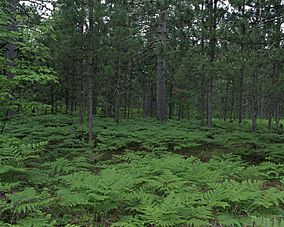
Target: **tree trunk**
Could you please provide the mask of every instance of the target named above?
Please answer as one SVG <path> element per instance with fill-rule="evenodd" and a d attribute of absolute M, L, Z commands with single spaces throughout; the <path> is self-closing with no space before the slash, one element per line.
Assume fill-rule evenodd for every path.
<path fill-rule="evenodd" d="M 9 66 L 5 73 L 6 77 L 10 79 L 14 77 L 15 75 L 9 69 L 9 68 L 13 68 L 15 65 L 15 60 L 17 57 L 16 45 L 13 43 L 16 41 L 13 36 L 12 38 L 11 36 L 11 42 L 8 43 L 7 46 L 6 56 L 8 61 L 8 66 Z M 11 0 L 11 2 L 9 5 L 9 21 L 7 26 L 7 30 L 12 33 L 17 31 L 16 15 L 17 5 L 19 0 Z"/>
<path fill-rule="evenodd" d="M 124 118 L 128 117 L 127 116 L 127 112 L 128 102 L 129 93 L 128 95 L 129 91 L 127 86 L 128 86 L 127 82 L 124 88 L 124 92 L 125 90 L 124 95 Z"/>
<path fill-rule="evenodd" d="M 96 85 L 94 81 L 93 88 L 94 90 L 93 95 L 93 116 L 96 116 L 97 115 L 97 111 L 98 97 L 98 89 L 95 89 Z M 96 60 L 95 62 L 97 62 Z"/>
<path fill-rule="evenodd" d="M 131 106 L 132 90 L 132 84 L 133 72 L 133 68 L 131 68 L 130 78 L 129 85 L 128 99 L 127 108 L 127 117 L 130 118 Z"/>
<path fill-rule="evenodd" d="M 75 73 L 72 73 L 72 77 L 71 88 L 71 108 L 70 106 L 71 113 L 73 113 L 75 109 L 75 101 L 76 97 L 75 93 L 76 95 L 75 80 Z M 74 64 L 75 66 L 75 62 L 74 60 Z"/>
<path fill-rule="evenodd" d="M 182 107 L 181 103 L 179 103 L 178 110 L 178 119 L 180 120 L 182 117 Z"/>
<path fill-rule="evenodd" d="M 268 115 L 268 128 L 271 129 L 272 127 L 273 110 L 273 100 L 272 95 L 270 95 L 269 100 Z"/>
<path fill-rule="evenodd" d="M 94 46 L 93 39 L 94 23 L 93 12 L 94 4 L 93 0 L 88 0 L 89 13 L 88 18 L 89 16 L 89 66 L 88 64 L 89 90 L 88 94 L 89 102 L 89 110 L 88 127 L 89 145 L 92 146 L 93 146 L 93 87 L 94 67 Z"/>
<path fill-rule="evenodd" d="M 206 81 L 204 77 L 202 77 L 200 81 L 200 95 L 198 101 L 199 113 L 199 117 L 201 121 L 201 124 L 204 125 L 205 123 L 205 115 L 207 102 L 206 101 Z"/>
<path fill-rule="evenodd" d="M 171 82 L 169 92 L 169 119 L 172 119 L 173 115 L 173 99 L 172 101 L 173 97 L 172 99 L 173 93 L 172 95 L 173 91 L 173 86 Z"/>
<path fill-rule="evenodd" d="M 210 30 L 209 49 L 209 59 L 211 68 L 213 69 L 213 66 L 215 58 L 216 35 L 216 14 L 217 4 L 218 0 L 211 0 L 209 4 L 210 9 L 211 13 L 210 18 Z M 212 128 L 212 114 L 213 94 L 213 70 L 212 70 L 209 76 L 207 83 L 208 83 L 207 88 L 207 124 L 208 128 Z"/>
<path fill-rule="evenodd" d="M 243 115 L 243 69 L 241 72 L 240 82 L 239 89 L 239 100 L 238 115 L 238 123 L 240 124 L 242 123 Z"/>
<path fill-rule="evenodd" d="M 257 126 L 257 112 L 258 108 L 257 97 L 257 72 L 254 72 L 252 75 L 252 90 L 251 99 L 252 119 L 252 132 L 256 132 Z"/>
<path fill-rule="evenodd" d="M 113 115 L 113 92 L 112 88 L 114 87 L 112 79 L 110 80 L 109 81 L 107 95 L 104 109 L 105 117 L 112 117 Z"/>
<path fill-rule="evenodd" d="M 69 97 L 69 92 L 68 85 L 66 85 L 65 92 L 65 113 L 67 114 L 69 111 L 69 100 L 70 102 Z"/>
<path fill-rule="evenodd" d="M 276 128 L 278 129 L 280 127 L 281 113 L 281 109 L 280 102 L 278 102 L 276 106 L 275 117 Z"/>
<path fill-rule="evenodd" d="M 114 96 L 115 94 L 114 101 L 114 119 L 117 124 L 121 123 L 120 122 L 120 105 L 121 87 L 122 69 L 122 60 L 120 55 L 118 58 L 117 64 L 116 81 L 116 86 Z"/>
<path fill-rule="evenodd" d="M 231 99 L 231 103 L 230 118 L 230 122 L 232 123 L 235 118 L 235 110 L 234 112 L 235 108 L 235 82 L 236 81 L 232 80 L 232 88 Z"/>
<path fill-rule="evenodd" d="M 166 23 L 165 19 L 166 15 L 166 11 L 162 10 L 160 13 L 159 17 L 160 23 L 158 29 L 158 33 L 160 40 L 160 48 L 157 59 L 157 119 L 161 122 L 165 121 L 166 119 L 166 92 L 165 71 L 165 63 L 164 44 L 166 40 Z"/>
<path fill-rule="evenodd" d="M 244 88 L 243 90 L 244 84 L 244 67 L 243 62 L 241 67 L 240 74 L 239 91 L 239 95 L 238 112 L 238 123 L 241 124 L 242 124 L 243 118 L 243 111 L 244 113 L 243 106 L 243 98 Z M 242 15 L 244 18 L 245 12 L 245 0 L 243 0 L 242 11 Z M 241 45 L 241 52 L 243 55 L 244 51 L 244 47 L 242 43 Z"/>
<path fill-rule="evenodd" d="M 84 34 L 83 36 L 84 31 L 83 20 L 79 25 L 80 30 L 81 42 L 81 53 L 79 58 L 78 67 L 78 72 L 80 80 L 79 85 L 79 113 L 80 125 L 83 125 L 84 121 L 84 109 L 83 105 L 84 101 L 84 69 L 83 71 L 84 65 L 83 63 L 84 59 L 83 55 L 84 45 Z"/>
<path fill-rule="evenodd" d="M 10 39 L 7 45 L 6 46 L 6 57 L 8 61 L 8 66 L 4 72 L 4 74 L 8 79 L 12 79 L 15 75 L 14 73 L 10 71 L 15 65 L 15 61 L 17 57 L 17 53 L 16 46 L 14 42 L 16 41 L 16 38 L 11 35 Z M 7 25 L 7 30 L 11 33 L 16 32 L 17 30 L 17 26 L 16 15 L 17 5 L 19 1 L 20 0 L 11 0 L 9 6 L 8 5 L 9 15 L 9 21 Z M 6 110 L 6 114 L 4 118 L 5 119 L 6 119 L 14 114 L 13 109 L 12 111 L 10 107 Z M 5 122 L 0 134 L 2 134 L 5 126 Z M 12 102 L 12 98 L 10 98 L 10 105 Z"/>
<path fill-rule="evenodd" d="M 81 126 L 84 122 L 84 109 L 83 105 L 84 101 L 84 94 L 83 81 L 81 78 L 80 83 L 79 98 L 79 108 L 80 122 Z M 81 74 L 82 76 L 84 75 L 82 74 Z"/>
<path fill-rule="evenodd" d="M 273 64 L 273 71 L 271 77 L 271 84 L 272 84 L 270 93 L 269 98 L 268 117 L 268 128 L 271 129 L 272 127 L 273 112 L 276 115 L 280 112 L 280 108 L 279 110 L 278 107 L 280 101 L 277 100 L 277 97 L 281 97 L 281 94 L 277 94 L 279 93 L 273 89 L 277 88 L 275 89 L 277 90 L 279 82 L 279 77 L 280 65 L 278 64 L 276 59 Z M 279 49 L 280 48 L 281 40 L 281 17 L 280 17 L 279 17 L 277 21 L 276 25 L 275 44 L 275 49 Z M 281 11 L 279 12 L 281 4 L 281 0 L 277 0 L 275 8 L 277 9 L 277 14 L 280 16 Z M 280 117 L 280 113 L 278 118 L 278 116 L 275 117 L 277 118 L 276 123 L 277 127 L 279 127 Z"/>
<path fill-rule="evenodd" d="M 224 114 L 223 118 L 225 122 L 227 119 L 228 105 L 227 107 L 228 102 L 228 98 L 229 86 L 229 80 L 228 80 L 226 85 L 226 89 L 224 103 Z"/>
<path fill-rule="evenodd" d="M 149 74 L 147 75 L 146 84 L 145 98 L 144 105 L 144 117 L 151 117 L 152 107 L 152 87 L 150 75 Z"/>
<path fill-rule="evenodd" d="M 201 76 L 200 83 L 200 97 L 198 101 L 199 101 L 199 113 L 202 126 L 203 125 L 205 125 L 205 113 L 207 108 L 206 95 L 207 95 L 206 78 L 203 76 Z M 204 53 L 204 36 L 205 24 L 204 26 L 205 20 L 205 16 L 202 16 L 201 21 L 202 26 L 201 29 L 201 52 Z M 202 3 L 201 8 L 202 6 L 202 11 L 204 11 L 205 5 L 205 1 L 202 1 Z"/>

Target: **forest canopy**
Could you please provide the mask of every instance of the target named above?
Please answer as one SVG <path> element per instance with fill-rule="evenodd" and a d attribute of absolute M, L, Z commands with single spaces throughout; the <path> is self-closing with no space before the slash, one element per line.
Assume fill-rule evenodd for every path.
<path fill-rule="evenodd" d="M 144 0 L 104 1 L 64 0 L 20 1 L 3 0 L 1 6 L 1 69 L 2 79 L 1 98 L 8 109 L 13 103 L 8 96 L 17 102 L 19 98 L 27 102 L 37 102 L 49 106 L 52 113 L 73 112 L 79 109 L 81 113 L 88 110 L 91 103 L 93 113 L 100 116 L 113 117 L 118 124 L 121 117 L 139 115 L 147 117 L 155 117 L 161 121 L 174 118 L 197 118 L 212 128 L 212 119 L 217 118 L 241 123 L 245 120 L 252 120 L 252 130 L 256 131 L 258 118 L 267 119 L 269 129 L 274 124 L 279 127 L 283 109 L 283 5 L 282 0 L 262 1 L 208 1 L 178 1 L 164 0 L 148 1 Z M 30 86 L 35 83 L 46 84 L 46 86 Z M 15 86 L 26 87 L 16 90 Z"/>

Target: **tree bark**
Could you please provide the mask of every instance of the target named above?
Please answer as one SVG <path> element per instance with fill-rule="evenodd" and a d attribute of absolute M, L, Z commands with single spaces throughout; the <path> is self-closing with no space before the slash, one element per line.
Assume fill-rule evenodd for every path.
<path fill-rule="evenodd" d="M 209 8 L 211 12 L 210 19 L 210 30 L 209 49 L 209 59 L 211 68 L 213 68 L 213 66 L 215 58 L 216 35 L 216 17 L 217 11 L 216 13 L 217 8 L 217 4 L 218 0 L 211 0 L 209 4 Z M 208 128 L 212 128 L 212 114 L 213 94 L 213 72 L 212 70 L 208 78 L 207 85 L 207 124 Z"/>
<path fill-rule="evenodd" d="M 171 82 L 169 92 L 169 119 L 172 119 L 173 115 L 173 104 L 174 106 L 172 98 L 173 96 L 173 86 Z"/>
<path fill-rule="evenodd" d="M 252 132 L 256 132 L 257 126 L 257 112 L 258 108 L 257 97 L 257 72 L 254 72 L 252 75 L 252 88 L 251 101 L 252 121 Z"/>
<path fill-rule="evenodd" d="M 75 81 L 75 73 L 72 73 L 71 89 L 71 105 L 70 109 L 71 113 L 73 113 L 75 109 L 76 92 Z M 74 60 L 74 66 L 76 62 Z"/>
<path fill-rule="evenodd" d="M 84 37 L 83 35 L 84 31 L 83 22 L 81 22 L 80 25 L 81 44 L 81 55 L 79 59 L 78 72 L 80 77 L 79 99 L 79 112 L 80 124 L 83 125 L 84 121 L 84 109 L 83 105 L 84 101 L 84 76 L 83 63 L 84 59 L 83 59 L 84 41 Z"/>
<path fill-rule="evenodd" d="M 281 113 L 281 109 L 280 102 L 278 102 L 276 106 L 275 114 L 275 118 L 276 128 L 278 129 L 280 127 Z"/>
<path fill-rule="evenodd" d="M 243 115 L 243 70 L 241 70 L 240 84 L 239 87 L 239 100 L 238 115 L 238 123 L 240 124 L 242 123 Z"/>
<path fill-rule="evenodd" d="M 199 108 L 199 115 L 201 122 L 202 125 L 206 124 L 205 123 L 205 117 L 206 113 L 205 115 L 206 109 L 206 81 L 204 77 L 202 77 L 200 83 L 200 96 L 198 100 L 199 102 L 198 106 Z"/>
<path fill-rule="evenodd" d="M 272 88 L 269 97 L 268 117 L 268 128 L 270 129 L 272 128 L 272 124 L 273 114 L 277 115 L 280 111 L 280 109 L 278 109 L 278 105 L 280 101 L 276 100 L 279 95 L 281 96 L 281 94 L 277 94 L 277 91 L 273 91 L 276 87 L 276 90 L 279 82 L 279 71 L 280 71 L 279 67 L 280 65 L 276 63 L 278 62 L 274 60 L 273 65 L 273 71 L 271 77 Z M 279 49 L 280 48 L 281 40 L 281 17 L 279 17 L 277 21 L 276 26 L 275 45 L 275 49 Z M 281 4 L 281 0 L 277 0 L 275 8 L 277 9 L 277 11 L 278 16 L 280 16 L 280 12 L 278 12 L 280 8 Z M 280 119 L 280 113 L 278 118 L 278 116 L 276 116 L 276 121 L 277 129 L 279 126 Z"/>
<path fill-rule="evenodd" d="M 232 124 L 233 120 L 235 120 L 235 110 L 234 112 L 235 108 L 235 82 L 233 78 L 232 83 L 231 103 L 230 117 L 230 121 Z"/>
<path fill-rule="evenodd" d="M 121 123 L 120 122 L 120 104 L 121 88 L 122 70 L 122 61 L 121 56 L 118 56 L 117 63 L 116 81 L 116 86 L 114 96 L 115 94 L 114 101 L 114 119 L 117 124 Z"/>
<path fill-rule="evenodd" d="M 11 36 L 8 44 L 7 45 L 6 57 L 8 61 L 8 67 L 6 70 L 5 74 L 7 78 L 11 79 L 15 76 L 13 72 L 11 72 L 11 70 L 15 65 L 15 60 L 17 57 L 17 52 L 15 42 L 16 41 L 12 33 L 18 31 L 17 30 L 16 14 L 17 6 L 19 0 L 11 0 L 10 4 L 9 5 L 9 21 L 7 27 L 7 29 L 10 33 L 11 31 Z"/>
<path fill-rule="evenodd" d="M 205 125 L 205 114 L 207 107 L 207 100 L 206 95 L 207 97 L 207 90 L 206 79 L 202 74 L 200 81 L 200 96 L 198 102 L 199 100 L 199 113 L 202 126 L 203 125 Z M 203 54 L 204 52 L 204 40 L 205 20 L 205 16 L 202 16 L 201 21 L 202 26 L 201 29 L 201 50 Z M 201 4 L 202 10 L 203 11 L 204 11 L 205 5 L 205 1 L 202 1 L 202 6 Z"/>
<path fill-rule="evenodd" d="M 89 110 L 88 127 L 89 145 L 92 146 L 93 146 L 93 87 L 94 67 L 94 46 L 93 39 L 94 23 L 93 12 L 94 4 L 93 0 L 88 0 L 89 13 L 88 18 L 89 16 L 89 63 L 88 68 L 89 90 L 88 94 L 89 102 Z"/>
<path fill-rule="evenodd" d="M 159 17 L 160 23 L 158 29 L 158 33 L 160 41 L 160 48 L 157 59 L 157 119 L 161 122 L 165 121 L 166 119 L 166 92 L 165 71 L 165 66 L 166 60 L 165 62 L 164 46 L 166 39 L 166 12 L 167 11 L 163 10 L 160 13 Z"/>
<path fill-rule="evenodd" d="M 69 101 L 70 103 L 69 96 L 69 90 L 68 85 L 66 82 L 65 93 L 65 113 L 67 114 L 69 111 Z"/>
<path fill-rule="evenodd" d="M 131 68 L 130 78 L 129 85 L 128 99 L 127 108 L 127 117 L 130 118 L 131 106 L 132 90 L 132 84 L 133 72 L 133 68 Z"/>
<path fill-rule="evenodd" d="M 151 117 L 152 107 L 152 87 L 150 75 L 148 73 L 146 80 L 146 89 L 145 93 L 144 110 L 144 117 Z"/>
<path fill-rule="evenodd" d="M 273 95 L 270 95 L 269 101 L 268 114 L 268 128 L 271 129 L 272 127 L 273 110 L 273 98 L 271 96 Z"/>
<path fill-rule="evenodd" d="M 223 120 L 226 121 L 227 119 L 228 105 L 227 106 L 228 102 L 228 98 L 229 86 L 229 79 L 226 84 L 226 89 L 224 103 L 224 113 Z"/>
<path fill-rule="evenodd" d="M 238 117 L 238 123 L 241 124 L 242 124 L 243 118 L 243 98 L 244 88 L 243 90 L 244 84 L 244 67 L 243 62 L 241 68 L 240 73 L 239 90 L 239 94 Z M 242 11 L 242 17 L 244 17 L 245 13 L 245 0 L 243 0 Z M 241 52 L 243 55 L 244 51 L 244 47 L 242 43 L 241 45 Z"/>

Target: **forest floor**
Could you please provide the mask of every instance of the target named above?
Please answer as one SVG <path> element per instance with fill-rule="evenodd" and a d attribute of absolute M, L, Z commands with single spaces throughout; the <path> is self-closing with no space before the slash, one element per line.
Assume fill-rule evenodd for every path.
<path fill-rule="evenodd" d="M 249 124 L 242 125 L 216 120 L 212 129 L 202 126 L 197 121 L 183 120 L 179 121 L 173 120 L 160 124 L 151 119 L 138 118 L 132 119 L 123 119 L 118 127 L 112 119 L 95 118 L 94 124 L 95 144 L 94 148 L 90 148 L 87 143 L 87 127 L 79 124 L 78 116 L 67 115 L 25 116 L 21 115 L 8 121 L 4 133 L 0 137 L 0 226 L 67 226 L 71 227 L 80 226 L 228 226 L 284 226 L 284 129 L 268 130 L 263 124 L 255 134 L 251 133 Z"/>

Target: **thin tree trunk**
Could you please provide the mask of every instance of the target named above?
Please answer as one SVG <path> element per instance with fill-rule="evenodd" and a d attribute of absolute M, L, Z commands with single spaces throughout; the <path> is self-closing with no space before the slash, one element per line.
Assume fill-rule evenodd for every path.
<path fill-rule="evenodd" d="M 14 73 L 10 71 L 15 65 L 15 60 L 17 57 L 17 52 L 15 43 L 16 39 L 15 37 L 11 36 L 9 41 L 7 45 L 6 46 L 6 57 L 8 61 L 8 66 L 5 71 L 5 75 L 8 79 L 12 79 L 15 75 Z M 8 7 L 9 13 L 9 21 L 7 25 L 7 30 L 11 33 L 16 32 L 17 30 L 17 26 L 16 15 L 17 5 L 19 1 L 20 0 L 11 0 L 11 1 Z M 14 114 L 10 107 L 6 110 L 6 115 L 4 119 L 6 119 Z M 1 135 L 2 134 L 5 126 L 5 122 L 4 120 L 4 125 L 1 131 Z M 12 99 L 11 97 L 9 101 L 10 104 L 9 107 L 12 103 Z"/>
<path fill-rule="evenodd" d="M 207 100 L 206 96 L 207 94 L 206 89 L 207 91 L 206 84 L 206 78 L 203 76 L 201 76 L 200 85 L 200 95 L 199 106 L 200 114 L 199 112 L 201 123 L 203 126 L 205 123 L 205 112 L 207 108 Z M 205 24 L 204 26 L 205 20 L 203 16 L 201 22 L 202 23 L 201 34 L 201 50 L 203 54 L 204 52 L 204 32 Z M 205 5 L 205 1 L 202 1 L 202 11 L 204 11 Z"/>
<path fill-rule="evenodd" d="M 243 119 L 243 70 L 241 70 L 240 84 L 239 87 L 239 100 L 238 115 L 238 123 L 241 124 Z"/>
<path fill-rule="evenodd" d="M 276 128 L 278 129 L 280 127 L 281 113 L 281 109 L 280 102 L 278 102 L 276 106 L 275 117 Z"/>
<path fill-rule="evenodd" d="M 181 102 L 178 107 L 178 119 L 180 120 L 182 117 L 182 109 Z"/>
<path fill-rule="evenodd" d="M 201 123 L 203 126 L 205 123 L 205 113 L 207 108 L 206 107 L 207 103 L 206 96 L 207 92 L 205 91 L 207 90 L 206 85 L 206 81 L 204 77 L 201 78 L 200 89 L 200 97 L 198 107 L 199 105 L 199 112 Z"/>
<path fill-rule="evenodd" d="M 80 78 L 79 87 L 79 111 L 80 125 L 82 126 L 84 122 L 84 109 L 83 105 L 84 99 L 84 65 L 83 63 L 84 59 L 83 55 L 84 47 L 84 37 L 83 33 L 84 33 L 83 21 L 81 21 L 79 27 L 80 27 L 81 45 L 81 54 L 79 58 L 78 67 L 78 73 Z"/>
<path fill-rule="evenodd" d="M 242 124 L 243 118 L 243 111 L 244 113 L 243 107 L 243 103 L 244 83 L 244 66 L 242 61 L 242 64 L 240 72 L 239 92 L 238 115 L 238 123 L 241 124 Z M 245 0 L 243 0 L 242 11 L 242 16 L 244 16 L 245 12 Z M 244 51 L 244 47 L 242 43 L 241 45 L 241 52 L 243 55 Z"/>
<path fill-rule="evenodd" d="M 268 115 L 268 128 L 271 129 L 272 127 L 273 110 L 273 98 L 271 97 L 269 99 Z M 269 95 L 271 96 L 273 95 Z"/>
<path fill-rule="evenodd" d="M 65 93 L 65 113 L 67 114 L 69 111 L 69 100 L 70 102 L 69 97 L 69 91 L 67 86 L 66 84 Z"/>
<path fill-rule="evenodd" d="M 232 123 L 235 118 L 235 113 L 234 115 L 235 111 L 234 112 L 235 108 L 235 82 L 236 81 L 232 80 L 232 88 L 231 99 L 231 103 L 230 118 L 230 122 Z"/>
<path fill-rule="evenodd" d="M 147 75 L 146 84 L 145 98 L 144 105 L 144 117 L 150 117 L 151 115 L 152 109 L 151 111 L 152 107 L 152 87 L 150 75 Z"/>
<path fill-rule="evenodd" d="M 129 85 L 128 99 L 127 110 L 127 117 L 130 118 L 131 106 L 132 90 L 132 84 L 133 72 L 133 68 L 131 68 L 130 78 Z"/>
<path fill-rule="evenodd" d="M 70 106 L 71 113 L 73 113 L 75 109 L 75 91 L 76 93 L 75 88 L 75 75 L 76 74 L 72 73 L 72 80 L 71 87 L 72 85 L 71 90 L 71 108 Z M 74 64 L 75 66 L 75 61 Z"/>
<path fill-rule="evenodd" d="M 98 96 L 98 91 L 99 90 L 95 89 L 96 85 L 94 81 L 93 88 L 94 89 L 93 96 L 93 116 L 96 116 L 97 114 L 97 110 Z"/>
<path fill-rule="evenodd" d="M 126 84 L 124 88 L 124 92 L 125 90 L 124 95 L 124 118 L 128 117 L 127 116 L 127 112 L 128 102 L 128 95 L 129 91 L 127 87 L 126 88 L 127 84 Z"/>
<path fill-rule="evenodd" d="M 271 92 L 269 96 L 269 100 L 268 117 L 268 128 L 271 129 L 272 125 L 273 113 L 275 113 L 277 116 L 281 109 L 277 109 L 280 101 L 276 101 L 279 94 L 273 89 L 277 88 L 279 81 L 279 66 L 276 60 L 273 64 L 273 71 L 271 76 L 272 84 L 272 88 Z M 281 17 L 277 19 L 276 29 L 275 48 L 278 49 L 280 48 L 281 38 Z M 281 4 L 281 0 L 278 0 L 276 4 L 277 15 L 278 14 L 282 13 L 277 11 L 280 9 Z M 278 118 L 276 115 L 276 123 L 278 129 L 280 121 L 280 120 L 280 113 Z"/>
<path fill-rule="evenodd" d="M 223 118 L 225 122 L 227 119 L 227 114 L 228 108 L 227 103 L 228 105 L 228 99 L 229 85 L 229 81 L 228 79 L 226 86 L 225 98 L 224 103 L 224 117 Z"/>
<path fill-rule="evenodd" d="M 115 96 L 114 100 L 114 119 L 117 124 L 121 123 L 120 122 L 120 102 L 121 90 L 121 86 L 122 68 L 122 60 L 120 55 L 118 58 L 116 77 L 117 77 L 116 82 Z"/>
<path fill-rule="evenodd" d="M 89 112 L 88 125 L 89 145 L 92 146 L 93 146 L 93 88 L 94 66 L 94 46 L 93 39 L 94 23 L 93 12 L 94 4 L 93 0 L 88 0 L 89 13 L 88 18 L 89 16 L 89 65 L 88 74 L 89 72 L 88 78 L 89 76 L 89 95 L 88 93 L 89 99 Z"/>
<path fill-rule="evenodd" d="M 252 132 L 256 132 L 257 126 L 257 112 L 258 108 L 257 97 L 257 87 L 256 89 L 257 83 L 257 74 L 255 71 L 252 76 L 252 89 L 251 100 L 252 116 Z"/>
<path fill-rule="evenodd" d="M 207 124 L 208 128 L 211 128 L 212 126 L 212 103 L 213 87 L 213 77 L 214 76 L 210 75 L 208 80 L 207 83 L 208 81 L 207 90 Z"/>
<path fill-rule="evenodd" d="M 7 78 L 11 79 L 12 78 L 16 75 L 10 71 L 9 68 L 13 68 L 15 65 L 15 60 L 17 57 L 17 55 L 16 46 L 14 42 L 16 41 L 13 36 L 11 39 L 9 43 L 7 44 L 6 49 L 7 47 L 6 55 L 8 62 L 8 66 L 9 66 L 6 70 L 5 75 L 6 73 Z M 19 0 L 11 0 L 8 9 L 9 7 L 9 21 L 7 26 L 7 30 L 12 33 L 17 31 L 16 13 L 17 7 Z"/>
<path fill-rule="evenodd" d="M 171 82 L 169 92 L 169 119 L 172 119 L 173 115 L 173 103 L 172 98 L 173 94 L 172 96 L 173 90 L 173 86 Z"/>
<path fill-rule="evenodd" d="M 210 30 L 209 49 L 209 60 L 212 68 L 214 63 L 215 57 L 216 35 L 216 14 L 217 4 L 218 0 L 211 0 L 209 4 L 210 9 L 211 13 L 210 20 Z M 212 114 L 213 94 L 213 70 L 210 74 L 207 83 L 208 81 L 207 88 L 207 122 L 208 128 L 211 128 L 212 126 Z"/>
<path fill-rule="evenodd" d="M 83 99 L 84 95 L 83 81 L 81 78 L 80 83 L 79 99 L 79 112 L 80 124 L 82 125 L 84 122 L 84 106 L 83 108 L 84 97 Z M 81 74 L 82 76 L 84 75 L 82 74 Z"/>
<path fill-rule="evenodd" d="M 105 117 L 112 117 L 113 115 L 113 93 L 112 89 L 113 85 L 112 84 L 112 80 L 109 81 L 107 96 L 106 98 L 105 109 Z"/>

